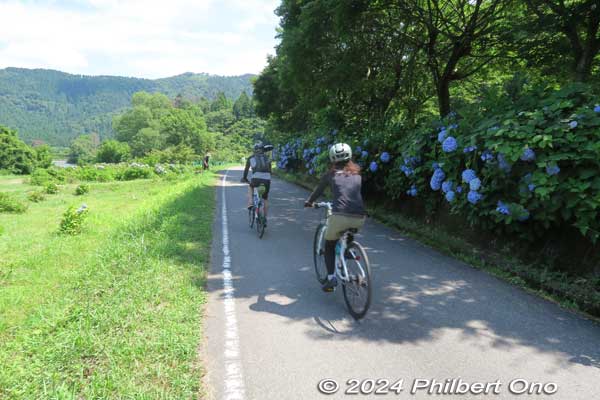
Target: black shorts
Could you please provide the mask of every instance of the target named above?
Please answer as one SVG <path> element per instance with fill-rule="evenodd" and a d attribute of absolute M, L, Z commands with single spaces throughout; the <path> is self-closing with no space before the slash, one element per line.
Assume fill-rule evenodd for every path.
<path fill-rule="evenodd" d="M 265 187 L 265 190 L 262 196 L 263 200 L 268 200 L 268 197 L 270 189 L 270 185 L 271 181 L 266 179 L 252 178 L 250 182 L 250 187 L 253 188 L 261 186 L 261 185 Z"/>

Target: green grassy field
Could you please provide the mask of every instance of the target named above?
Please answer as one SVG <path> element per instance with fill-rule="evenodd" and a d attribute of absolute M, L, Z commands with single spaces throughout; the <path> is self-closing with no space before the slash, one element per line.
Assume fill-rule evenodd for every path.
<path fill-rule="evenodd" d="M 201 314 L 205 296 L 203 287 L 209 254 L 214 206 L 214 174 L 174 181 L 148 180 L 90 185 L 90 194 L 74 197 L 75 185 L 62 186 L 59 194 L 46 196 L 46 201 L 30 204 L 25 214 L 0 214 L 0 310 L 0 399 L 43 399 L 148 398 L 175 399 L 194 398 L 200 395 L 201 366 L 197 351 L 201 335 Z M 66 236 L 57 234 L 61 214 L 71 205 L 80 206 L 84 202 L 90 209 L 82 235 Z M 0 177 L 0 189 L 26 201 L 26 192 L 34 189 L 13 176 Z"/>

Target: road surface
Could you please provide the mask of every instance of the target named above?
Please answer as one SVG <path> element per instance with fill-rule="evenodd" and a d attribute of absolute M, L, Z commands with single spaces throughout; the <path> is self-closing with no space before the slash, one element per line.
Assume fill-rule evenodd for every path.
<path fill-rule="evenodd" d="M 428 399 L 442 398 L 600 400 L 600 324 L 585 319 L 405 237 L 390 228 L 369 220 L 357 240 L 366 246 L 373 269 L 374 300 L 368 315 L 358 323 L 347 312 L 340 289 L 331 294 L 321 292 L 314 273 L 311 254 L 313 235 L 322 212 L 302 207 L 307 191 L 277 179 L 272 183 L 269 223 L 265 236 L 261 241 L 248 226 L 245 207 L 247 186 L 240 183 L 241 169 L 228 170 L 217 191 L 218 206 L 214 229 L 211 270 L 208 277 L 209 296 L 205 319 L 205 382 L 209 399 L 246 399 L 260 400 L 369 398 Z M 340 387 L 336 393 L 325 395 L 317 389 L 323 379 L 334 379 Z M 387 379 L 376 385 L 385 394 L 373 395 L 369 379 Z M 352 395 L 345 392 L 357 390 L 351 379 L 357 379 L 365 394 Z M 529 389 L 542 394 L 515 394 Z M 332 383 L 328 381 L 324 389 L 331 389 Z"/>

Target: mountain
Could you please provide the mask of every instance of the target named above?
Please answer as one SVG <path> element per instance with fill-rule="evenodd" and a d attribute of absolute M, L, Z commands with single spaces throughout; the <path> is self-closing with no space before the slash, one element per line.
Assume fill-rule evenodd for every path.
<path fill-rule="evenodd" d="M 235 99 L 244 91 L 251 95 L 252 91 L 251 79 L 255 76 L 249 74 L 238 76 L 222 76 L 188 73 L 172 77 L 155 80 L 112 76 L 93 76 L 75 75 L 53 70 L 35 69 L 8 68 L 0 70 L 0 124 L 18 130 L 21 138 L 28 142 L 40 140 L 52 145 L 65 146 L 75 137 L 81 134 L 95 132 L 102 137 L 112 136 L 112 117 L 130 105 L 131 95 L 137 91 L 160 92 L 173 98 L 179 94 L 186 98 L 193 100 L 205 97 L 212 101 L 221 90 L 229 99 Z"/>

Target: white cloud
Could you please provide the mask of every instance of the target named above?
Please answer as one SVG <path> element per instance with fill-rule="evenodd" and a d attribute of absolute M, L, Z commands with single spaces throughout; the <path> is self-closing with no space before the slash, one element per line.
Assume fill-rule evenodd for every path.
<path fill-rule="evenodd" d="M 273 53 L 275 30 L 278 20 L 272 11 L 278 6 L 278 0 L 90 0 L 50 0 L 24 3 L 16 0 L 0 1 L 0 67 L 52 68 L 74 73 L 136 76 L 153 78 L 169 76 L 189 71 L 228 75 L 259 72 L 265 66 L 267 53 Z"/>

